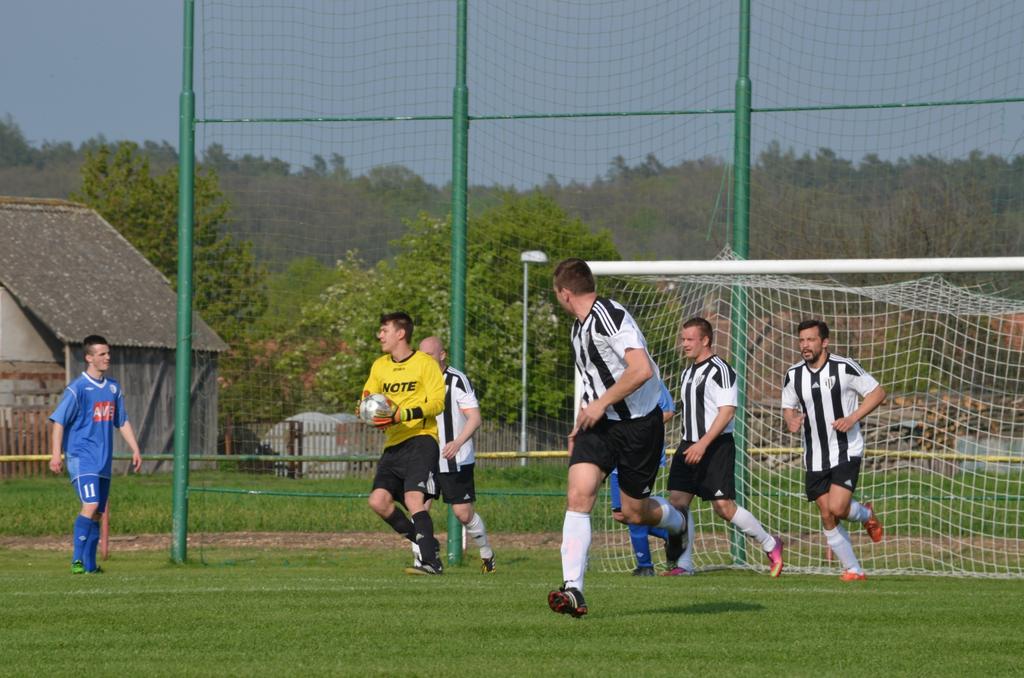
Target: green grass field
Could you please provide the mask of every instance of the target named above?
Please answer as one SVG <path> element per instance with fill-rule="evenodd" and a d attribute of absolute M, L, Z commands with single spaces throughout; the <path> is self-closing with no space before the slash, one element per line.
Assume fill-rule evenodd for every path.
<path fill-rule="evenodd" d="M 273 475 L 233 472 L 193 471 L 190 477 L 190 532 L 269 531 L 334 532 L 384 529 L 378 519 L 366 508 L 365 497 L 371 487 L 372 478 L 318 479 L 290 479 Z M 977 475 L 970 489 L 943 475 L 902 471 L 869 475 L 857 490 L 862 501 L 873 500 L 877 509 L 906 536 L 949 532 L 949 516 L 955 516 L 957 530 L 992 537 L 1018 539 L 1024 477 L 1018 475 Z M 526 467 L 482 468 L 477 470 L 478 506 L 492 531 L 499 532 L 560 531 L 565 503 L 565 460 L 552 460 Z M 0 512 L 20 515 L 17 521 L 0 522 L 0 535 L 41 535 L 66 533 L 75 501 L 65 476 L 49 475 L 45 477 L 0 481 Z M 111 501 L 119 532 L 131 534 L 169 532 L 171 521 L 171 479 L 169 474 L 117 476 L 112 482 Z M 817 517 L 804 498 L 800 470 L 789 470 L 766 481 L 761 476 L 746 504 L 755 515 L 771 515 L 776 524 L 797 525 L 817 531 Z M 725 531 L 705 502 L 696 502 L 695 507 L 713 529 Z M 445 515 L 443 506 L 435 505 L 434 518 L 443 522 Z M 253 496 L 250 491 L 268 492 L 267 496 Z M 53 507 L 68 507 L 65 514 Z"/>
<path fill-rule="evenodd" d="M 768 672 L 783 675 L 1003 675 L 1021 672 L 1024 581 L 897 576 L 874 577 L 863 583 L 843 584 L 834 576 L 785 575 L 778 581 L 744 570 L 710 572 L 691 578 L 640 578 L 594 571 L 588 575 L 587 597 L 592 613 L 579 621 L 549 612 L 544 599 L 561 578 L 557 544 L 534 551 L 501 548 L 502 533 L 559 531 L 564 504 L 563 472 L 536 468 L 495 470 L 481 485 L 500 492 L 479 499 L 499 554 L 499 573 L 485 577 L 475 570 L 475 554 L 440 578 L 415 578 L 401 573 L 410 555 L 365 506 L 366 479 L 315 481 L 219 473 L 193 473 L 192 488 L 255 487 L 286 495 L 292 491 L 354 496 L 310 498 L 191 492 L 190 531 L 380 531 L 384 547 L 329 550 L 190 549 L 190 565 L 170 565 L 167 551 L 114 550 L 103 575 L 70 576 L 67 552 L 0 548 L 2 627 L 0 634 L 0 675 L 79 675 L 84 648 L 100 648 L 88 661 L 95 674 L 196 675 L 438 675 L 751 674 Z M 76 504 L 65 478 L 55 477 L 0 482 L 1 536 L 67 535 Z M 117 535 L 170 532 L 170 479 L 166 476 L 128 476 L 113 481 L 112 514 Z M 443 521 L 443 509 L 435 507 L 435 521 Z"/>
<path fill-rule="evenodd" d="M 189 532 L 279 531 L 319 532 L 389 530 L 367 507 L 365 498 L 371 488 L 372 478 L 315 480 L 235 473 L 193 472 L 190 477 Z M 482 494 L 477 504 L 492 530 L 507 532 L 560 531 L 565 504 L 564 491 L 565 468 L 547 469 L 538 467 L 506 469 L 478 475 L 479 486 L 500 494 Z M 78 503 L 65 475 L 49 475 L 44 477 L 0 481 L 0 514 L 18 516 L 18 520 L 0 521 L 0 535 L 21 536 L 59 535 L 68 532 Z M 167 533 L 171 530 L 172 490 L 170 474 L 115 476 L 111 486 L 111 515 L 119 534 Z M 278 493 L 265 496 L 201 491 L 208 488 L 215 490 L 245 489 Z M 443 524 L 447 510 L 437 502 L 432 513 Z"/>
<path fill-rule="evenodd" d="M 66 553 L 0 549 L 0 602 L 3 610 L 1 675 L 81 675 L 83 665 L 94 675 L 699 675 L 1021 675 L 1023 609 L 1021 581 L 885 576 L 854 584 L 843 584 L 833 577 L 785 576 L 778 580 L 747 572 L 716 572 L 689 578 L 634 578 L 627 575 L 591 574 L 586 584 L 591 613 L 579 621 L 548 611 L 545 593 L 561 579 L 558 551 L 502 552 L 499 572 L 484 576 L 472 567 L 450 568 L 442 578 L 409 577 L 400 572 L 408 556 L 404 549 L 344 551 L 252 551 L 248 557 L 217 566 L 168 564 L 166 552 L 115 553 L 102 575 L 69 575 Z"/>

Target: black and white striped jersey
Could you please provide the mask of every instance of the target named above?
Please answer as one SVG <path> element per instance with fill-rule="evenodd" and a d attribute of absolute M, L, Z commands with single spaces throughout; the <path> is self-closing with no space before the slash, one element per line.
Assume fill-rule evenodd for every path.
<path fill-rule="evenodd" d="M 789 368 L 785 376 L 782 392 L 782 408 L 801 410 L 805 416 L 802 435 L 805 469 L 809 471 L 824 471 L 863 455 L 864 445 L 859 423 L 844 433 L 833 429 L 833 422 L 854 413 L 859 404 L 859 397 L 864 397 L 880 385 L 877 381 L 852 359 L 828 353 L 826 363 L 819 370 L 813 370 L 803 360 Z"/>
<path fill-rule="evenodd" d="M 653 376 L 624 399 L 606 409 L 605 415 L 611 420 L 627 420 L 642 417 L 652 412 L 658 403 L 661 391 L 659 368 L 648 353 L 646 341 L 634 319 L 622 305 L 610 299 L 598 297 L 583 322 L 576 320 L 573 325 L 571 335 L 576 370 L 583 384 L 582 403 L 586 404 L 595 401 L 617 382 L 627 367 L 625 356 L 627 349 L 643 349 L 653 369 Z"/>
<path fill-rule="evenodd" d="M 444 410 L 437 418 L 439 438 L 439 446 L 442 452 L 447 443 L 457 438 L 462 432 L 467 419 L 462 410 L 467 409 L 478 409 L 479 405 L 471 382 L 464 373 L 448 365 L 443 373 L 445 388 Z M 461 447 L 454 459 L 445 459 L 442 453 L 439 460 L 440 472 L 457 472 L 461 466 L 475 463 L 475 444 L 472 436 Z"/>
<path fill-rule="evenodd" d="M 720 408 L 724 406 L 737 407 L 738 391 L 735 371 L 722 359 L 715 354 L 702 361 L 694 363 L 685 369 L 681 378 L 680 394 L 682 417 L 682 440 L 695 443 L 708 432 L 718 414 Z M 731 418 L 723 433 L 731 433 L 735 427 Z"/>

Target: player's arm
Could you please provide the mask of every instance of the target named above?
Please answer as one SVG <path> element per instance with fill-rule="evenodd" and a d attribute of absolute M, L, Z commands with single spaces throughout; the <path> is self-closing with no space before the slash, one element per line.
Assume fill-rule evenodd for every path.
<path fill-rule="evenodd" d="M 567 451 L 570 457 L 571 457 L 574 447 L 576 436 L 579 430 L 579 419 L 584 407 L 582 404 L 574 420 L 574 425 L 567 437 Z"/>
<path fill-rule="evenodd" d="M 850 415 L 834 421 L 832 426 L 836 431 L 843 432 L 847 432 L 862 419 L 872 412 L 885 400 L 886 393 L 880 385 L 876 387 L 864 397 L 859 407 Z"/>
<path fill-rule="evenodd" d="M 795 433 L 799 432 L 803 424 L 805 416 L 803 412 L 789 373 L 787 372 L 784 381 L 782 392 L 782 411 L 784 422 L 789 433 Z"/>
<path fill-rule="evenodd" d="M 435 417 L 442 413 L 444 409 L 445 391 L 445 384 L 443 375 L 435 361 L 430 360 L 425 362 L 427 366 L 424 372 L 425 394 L 424 392 L 425 401 L 422 407 L 422 418 Z"/>
<path fill-rule="evenodd" d="M 666 385 L 662 382 L 660 385 L 661 389 L 661 397 L 659 401 L 659 406 L 661 407 L 663 415 L 663 423 L 667 423 L 674 417 L 676 412 L 674 399 Z"/>
<path fill-rule="evenodd" d="M 455 457 L 460 449 L 472 436 L 482 423 L 482 417 L 479 408 L 459 408 L 466 418 L 463 429 L 459 436 L 445 445 L 442 451 L 443 456 L 447 459 L 451 459 Z"/>
<path fill-rule="evenodd" d="M 599 398 L 580 410 L 576 424 L 576 429 L 588 429 L 597 423 L 604 415 L 606 409 L 621 401 L 639 388 L 654 374 L 650 359 L 646 350 L 642 348 L 626 348 L 624 358 L 627 366 L 617 382 L 602 394 Z"/>
<path fill-rule="evenodd" d="M 55 473 L 60 473 L 62 469 L 62 450 L 64 426 L 53 420 L 51 435 L 51 458 L 49 462 L 49 468 Z"/>
<path fill-rule="evenodd" d="M 132 452 L 132 466 L 135 472 L 140 472 L 142 463 L 140 448 L 138 444 L 136 436 L 130 422 L 126 421 L 119 429 L 120 433 Z"/>
<path fill-rule="evenodd" d="M 695 464 L 700 462 L 710 444 L 723 432 L 735 415 L 736 406 L 720 406 L 711 426 L 701 438 L 687 449 L 685 455 L 685 461 L 689 464 Z"/>
<path fill-rule="evenodd" d="M 783 418 L 787 428 L 790 433 L 795 433 L 799 432 L 803 423 L 805 416 L 802 411 L 791 408 L 783 408 Z"/>
<path fill-rule="evenodd" d="M 49 462 L 49 468 L 56 473 L 60 473 L 62 466 L 62 457 L 65 427 L 69 424 L 73 424 L 78 412 L 77 397 L 73 389 L 69 386 L 65 390 L 57 409 L 50 415 L 49 419 L 52 424 L 51 439 L 51 458 Z"/>

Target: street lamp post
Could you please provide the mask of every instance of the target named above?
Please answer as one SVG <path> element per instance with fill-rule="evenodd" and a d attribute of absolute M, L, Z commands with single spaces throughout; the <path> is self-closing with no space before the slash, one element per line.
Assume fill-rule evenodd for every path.
<path fill-rule="evenodd" d="M 520 260 L 523 264 L 523 306 L 522 329 L 521 380 L 521 420 L 520 443 L 521 465 L 526 465 L 527 439 L 527 360 L 528 338 L 528 267 L 530 263 L 548 263 L 548 258 L 545 252 L 537 250 L 521 252 Z"/>

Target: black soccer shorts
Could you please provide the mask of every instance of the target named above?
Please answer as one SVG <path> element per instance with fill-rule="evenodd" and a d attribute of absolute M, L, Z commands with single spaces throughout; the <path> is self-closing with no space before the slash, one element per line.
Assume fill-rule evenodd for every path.
<path fill-rule="evenodd" d="M 726 433 L 717 437 L 709 446 L 701 460 L 696 464 L 688 464 L 685 460 L 685 452 L 693 443 L 686 441 L 681 442 L 676 451 L 670 469 L 667 486 L 670 491 L 679 491 L 695 495 L 706 501 L 725 499 L 735 499 L 735 445 L 732 433 Z"/>
<path fill-rule="evenodd" d="M 824 471 L 806 471 L 805 482 L 806 495 L 809 501 L 813 502 L 828 492 L 831 485 L 838 485 L 847 489 L 851 492 L 855 492 L 861 466 L 861 458 L 854 458 Z"/>
<path fill-rule="evenodd" d="M 424 493 L 426 500 L 437 496 L 436 479 L 438 475 L 439 446 L 436 440 L 428 435 L 418 435 L 385 449 L 378 463 L 372 489 L 386 489 L 394 499 L 404 504 L 404 493 L 414 491 Z"/>
<path fill-rule="evenodd" d="M 659 470 L 664 444 L 664 425 L 661 408 L 656 406 L 652 412 L 637 419 L 618 421 L 602 418 L 595 426 L 577 433 L 569 464 L 590 463 L 597 465 L 607 475 L 617 467 L 621 492 L 635 499 L 650 497 Z"/>
<path fill-rule="evenodd" d="M 472 503 L 476 501 L 474 474 L 474 464 L 469 464 L 460 467 L 457 472 L 442 472 L 437 476 L 438 486 L 445 504 L 457 504 Z"/>

